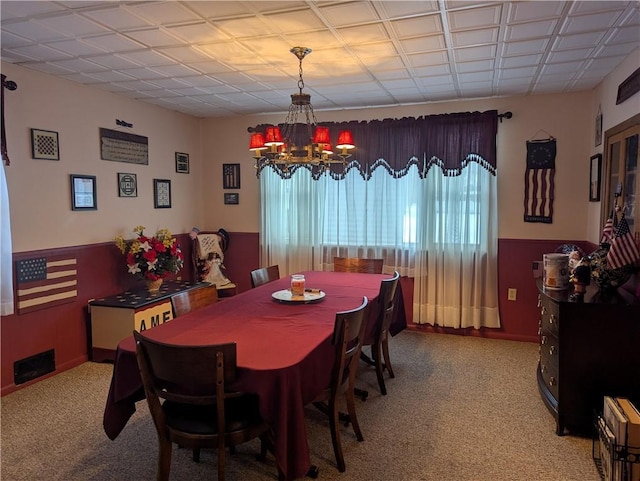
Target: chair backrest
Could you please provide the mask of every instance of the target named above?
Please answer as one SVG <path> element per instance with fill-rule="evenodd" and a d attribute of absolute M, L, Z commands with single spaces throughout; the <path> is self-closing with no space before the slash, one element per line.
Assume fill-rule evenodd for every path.
<path fill-rule="evenodd" d="M 366 324 L 364 321 L 368 303 L 367 297 L 365 296 L 362 303 L 359 307 L 352 310 L 339 312 L 336 313 L 332 342 L 335 347 L 335 354 L 331 385 L 331 390 L 335 393 L 342 392 L 355 382 L 355 377 L 362 348 L 363 340 Z"/>
<path fill-rule="evenodd" d="M 171 301 L 174 318 L 185 314 L 191 311 L 208 305 L 217 302 L 218 298 L 218 293 L 215 286 L 209 286 L 207 287 L 201 287 L 180 292 L 171 296 Z"/>
<path fill-rule="evenodd" d="M 134 330 L 133 334 L 136 341 L 136 355 L 147 399 L 159 403 L 158 398 L 185 404 L 214 404 L 217 397 L 224 398 L 224 386 L 236 379 L 236 343 L 196 346 L 172 345 L 153 340 Z"/>
<path fill-rule="evenodd" d="M 334 272 L 348 272 L 371 273 L 382 274 L 383 268 L 383 259 L 350 258 L 344 257 L 334 257 Z"/>
<path fill-rule="evenodd" d="M 251 282 L 252 288 L 280 279 L 279 269 L 279 265 L 275 265 L 267 267 L 261 268 L 251 271 Z"/>
<path fill-rule="evenodd" d="M 399 281 L 399 274 L 396 270 L 392 278 L 382 280 L 379 293 L 378 300 L 380 308 L 380 313 L 378 319 L 378 325 L 376 331 L 376 336 L 385 337 L 387 334 L 391 324 L 395 310 L 395 303 L 397 286 Z"/>

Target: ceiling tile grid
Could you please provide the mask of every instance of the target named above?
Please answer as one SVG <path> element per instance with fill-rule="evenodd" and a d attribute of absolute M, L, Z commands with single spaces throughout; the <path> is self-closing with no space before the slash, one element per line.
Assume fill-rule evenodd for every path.
<path fill-rule="evenodd" d="M 636 1 L 490 1 L 442 0 L 410 1 L 159 1 L 26 1 L 2 0 L 0 7 L 1 60 L 199 117 L 210 117 L 287 111 L 291 93 L 298 92 L 299 60 L 288 51 L 297 44 L 313 49 L 303 62 L 304 91 L 311 94 L 315 110 L 387 106 L 475 98 L 591 90 L 631 52 L 640 52 L 640 3 Z"/>

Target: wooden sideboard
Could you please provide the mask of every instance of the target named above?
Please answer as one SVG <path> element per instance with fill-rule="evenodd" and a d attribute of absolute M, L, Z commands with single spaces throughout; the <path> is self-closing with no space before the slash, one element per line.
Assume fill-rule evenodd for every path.
<path fill-rule="evenodd" d="M 218 296 L 215 288 L 208 283 L 194 283 L 179 281 L 170 281 L 163 283 L 158 292 L 150 293 L 144 288 L 126 291 L 113 296 L 93 300 L 89 302 L 90 320 L 91 324 L 89 345 L 91 346 L 91 360 L 99 362 L 114 360 L 117 346 L 121 340 L 132 335 L 133 330 L 140 332 L 170 321 L 174 318 L 172 308 L 171 297 L 179 293 L 193 289 L 202 289 L 211 290 L 211 302 L 216 302 Z"/>
<path fill-rule="evenodd" d="M 604 396 L 623 396 L 640 402 L 640 300 L 621 290 L 615 297 L 604 298 L 595 286 L 589 286 L 583 298 L 579 300 L 573 299 L 571 289 L 558 291 L 545 289 L 541 279 L 537 279 L 540 313 L 540 354 L 537 372 L 538 388 L 543 401 L 556 419 L 556 434 L 561 435 L 567 431 L 578 434 L 592 434 L 594 415 L 602 410 Z"/>

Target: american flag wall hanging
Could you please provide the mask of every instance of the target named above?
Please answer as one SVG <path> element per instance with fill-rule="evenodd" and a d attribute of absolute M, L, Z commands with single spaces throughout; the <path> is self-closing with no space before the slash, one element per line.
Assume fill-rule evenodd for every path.
<path fill-rule="evenodd" d="M 71 302 L 77 297 L 77 262 L 75 256 L 69 255 L 59 255 L 34 258 L 16 261 L 17 293 L 17 307 L 20 314 Z"/>
<path fill-rule="evenodd" d="M 554 137 L 550 139 L 527 141 L 527 151 L 525 181 L 524 216 L 524 222 L 552 223 L 553 211 L 556 144 Z"/>

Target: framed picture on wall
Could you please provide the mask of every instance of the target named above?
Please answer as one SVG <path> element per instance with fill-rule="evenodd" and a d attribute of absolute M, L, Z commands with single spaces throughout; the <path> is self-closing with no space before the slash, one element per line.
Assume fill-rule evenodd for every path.
<path fill-rule="evenodd" d="M 177 173 L 184 173 L 189 174 L 189 154 L 185 153 L 175 152 L 175 169 Z"/>
<path fill-rule="evenodd" d="M 224 193 L 224 204 L 235 205 L 239 204 L 239 194 L 237 193 Z"/>
<path fill-rule="evenodd" d="M 171 208 L 171 181 L 167 179 L 154 179 L 154 208 Z"/>
<path fill-rule="evenodd" d="M 137 175 L 132 173 L 118 173 L 118 193 L 119 197 L 137 197 Z"/>
<path fill-rule="evenodd" d="M 31 129 L 32 159 L 59 160 L 59 153 L 58 132 L 36 129 Z"/>
<path fill-rule="evenodd" d="M 589 197 L 589 201 L 593 202 L 600 201 L 601 179 L 601 172 L 602 154 L 596 154 L 591 157 L 590 162 L 590 178 Z"/>
<path fill-rule="evenodd" d="M 70 174 L 72 210 L 76 211 L 87 210 L 97 210 L 96 177 L 89 175 L 82 175 Z"/>
<path fill-rule="evenodd" d="M 223 164 L 223 189 L 240 189 L 240 163 L 234 164 Z"/>

